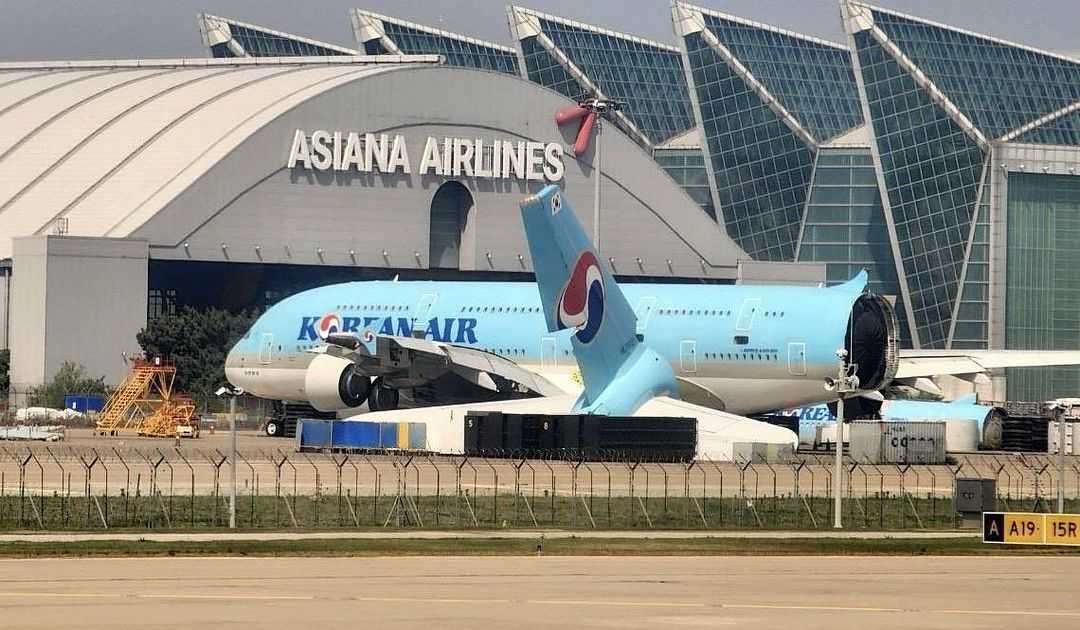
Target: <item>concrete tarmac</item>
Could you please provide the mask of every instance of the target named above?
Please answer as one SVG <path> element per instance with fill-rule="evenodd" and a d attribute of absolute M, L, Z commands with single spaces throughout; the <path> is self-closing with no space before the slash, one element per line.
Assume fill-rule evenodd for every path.
<path fill-rule="evenodd" d="M 1075 628 L 1080 626 L 1080 604 L 1074 596 L 1080 578 L 1080 558 L 814 557 L 637 557 L 468 557 L 406 558 L 188 558 L 0 560 L 0 619 L 4 628 L 218 628 L 436 628 L 457 629 L 678 628 L 745 627 L 759 629 L 956 629 Z"/>

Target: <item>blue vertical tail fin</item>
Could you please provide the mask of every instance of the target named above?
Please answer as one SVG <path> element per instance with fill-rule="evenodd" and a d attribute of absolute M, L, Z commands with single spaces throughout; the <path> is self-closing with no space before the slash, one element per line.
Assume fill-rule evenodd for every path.
<path fill-rule="evenodd" d="M 636 315 L 617 285 L 606 264 L 595 250 L 558 186 L 550 185 L 521 203 L 521 212 L 549 332 L 573 328 L 572 343 L 586 389 L 576 407 L 582 411 L 628 416 L 650 396 L 674 390 L 674 377 L 667 361 L 656 356 L 636 337 Z M 635 366 L 647 363 L 643 371 Z M 617 380 L 620 387 L 609 388 Z"/>

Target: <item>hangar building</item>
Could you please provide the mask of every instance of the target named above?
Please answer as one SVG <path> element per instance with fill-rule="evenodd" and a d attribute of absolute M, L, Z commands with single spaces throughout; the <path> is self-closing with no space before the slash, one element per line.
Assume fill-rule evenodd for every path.
<path fill-rule="evenodd" d="M 598 95 L 618 99 L 624 107 L 611 117 L 605 140 L 634 147 L 633 158 L 679 203 L 662 211 L 677 214 L 695 230 L 704 226 L 684 215 L 688 198 L 708 222 L 704 233 L 660 220 L 678 245 L 642 250 L 628 233 L 625 247 L 612 254 L 621 275 L 729 280 L 739 272 L 703 242 L 720 235 L 712 246 L 761 263 L 807 263 L 829 283 L 841 282 L 865 267 L 872 290 L 895 299 L 904 345 L 923 348 L 1080 349 L 1080 288 L 1075 281 L 1080 214 L 1080 64 L 1073 58 L 853 0 L 841 0 L 836 15 L 847 37 L 833 42 L 676 0 L 671 6 L 672 41 L 655 41 L 519 6 L 507 7 L 508 40 L 489 42 L 358 8 L 348 14 L 355 42 L 345 45 L 327 43 L 228 18 L 200 14 L 198 22 L 209 55 L 226 63 L 313 64 L 404 63 L 403 55 L 436 55 L 445 66 L 482 72 L 495 86 L 519 77 L 542 87 L 546 98 Z M 184 254 L 185 268 L 153 242 L 148 249 L 148 316 L 179 304 L 258 305 L 312 283 L 311 265 L 328 281 L 389 271 L 435 277 L 467 272 L 481 278 L 528 272 L 528 261 L 509 262 L 474 237 L 470 223 L 431 216 L 419 234 L 460 243 L 457 271 L 440 268 L 428 242 L 409 245 L 430 259 L 332 263 L 327 246 L 317 260 L 244 260 L 225 236 L 208 238 L 218 254 Z M 990 399 L 1040 400 L 1077 394 L 1080 369 L 1010 369 L 1007 379 L 995 379 Z M 46 211 L 33 234 L 61 231 L 82 234 L 67 201 Z M 220 269 L 249 274 L 250 295 L 213 293 Z M 11 301 L 13 262 L 10 249 L 0 253 L 0 305 Z M 30 94 L 1 82 L 0 124 Z M 537 126 L 559 139 L 545 102 L 524 138 L 539 138 Z M 0 179 L 22 179 L 9 150 L 0 154 Z M 496 88 L 487 86 L 470 96 L 475 103 L 504 102 Z M 32 181 L 4 194 L 20 197 L 46 179 L 31 174 Z M 17 198 L 0 199 L 0 226 Z M 590 154 L 576 163 L 588 181 Z M 45 86 L 43 94 L 66 94 L 67 88 Z M 0 347 L 14 327 L 0 326 Z M 814 275 L 786 267 L 778 275 Z M 621 247 L 618 230 L 607 246 Z M 411 65 L 432 63 L 411 56 Z M 81 163 L 79 146 L 70 161 Z M 602 231 L 618 229 L 602 220 Z"/>
<path fill-rule="evenodd" d="M 63 360 L 75 359 L 113 383 L 125 373 L 121 353 L 138 351 L 134 337 L 149 318 L 183 304 L 261 308 L 299 289 L 345 279 L 436 277 L 527 278 L 531 266 L 517 208 L 520 199 L 548 182 L 557 182 L 589 208 L 597 175 L 592 165 L 595 142 L 579 157 L 564 151 L 576 129 L 559 129 L 552 116 L 569 99 L 510 73 L 447 66 L 439 56 L 338 56 L 331 57 L 7 64 L 0 71 L 0 258 L 11 261 L 3 286 L 10 291 L 12 378 L 16 393 L 49 377 Z M 631 140 L 619 132 L 604 133 L 601 232 L 604 251 L 620 275 L 653 278 L 704 278 L 732 283 L 746 254 Z"/>

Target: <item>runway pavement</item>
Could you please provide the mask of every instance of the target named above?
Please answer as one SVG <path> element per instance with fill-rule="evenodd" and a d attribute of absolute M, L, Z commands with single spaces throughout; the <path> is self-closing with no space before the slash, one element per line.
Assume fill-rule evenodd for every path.
<path fill-rule="evenodd" d="M 294 628 L 443 628 L 494 629 L 740 627 L 760 629 L 957 629 L 1076 628 L 1080 623 L 1080 603 L 1074 597 L 1080 574 L 1080 558 L 735 557 L 691 558 L 415 557 L 364 559 L 278 558 L 274 559 L 202 558 L 15 560 L 0 561 L 0 616 L 4 628 Z"/>

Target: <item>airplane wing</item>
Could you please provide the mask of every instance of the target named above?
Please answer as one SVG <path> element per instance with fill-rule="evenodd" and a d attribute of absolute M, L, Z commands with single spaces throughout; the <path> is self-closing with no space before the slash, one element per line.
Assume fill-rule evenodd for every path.
<path fill-rule="evenodd" d="M 996 369 L 1014 367 L 1040 367 L 1070 365 L 1080 365 L 1080 351 L 997 350 L 900 350 L 900 363 L 895 379 L 900 380 L 927 378 L 941 375 L 972 376 Z"/>
<path fill-rule="evenodd" d="M 497 354 L 478 349 L 413 337 L 379 335 L 375 336 L 375 352 L 371 354 L 355 335 L 348 334 L 334 334 L 328 338 L 326 347 L 329 351 L 351 360 L 368 376 L 380 376 L 389 381 L 424 383 L 448 373 L 454 373 L 469 382 L 492 391 L 504 391 L 496 381 L 505 381 L 542 396 L 561 395 L 567 393 L 539 374 Z"/>

